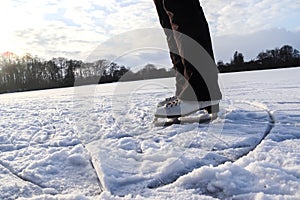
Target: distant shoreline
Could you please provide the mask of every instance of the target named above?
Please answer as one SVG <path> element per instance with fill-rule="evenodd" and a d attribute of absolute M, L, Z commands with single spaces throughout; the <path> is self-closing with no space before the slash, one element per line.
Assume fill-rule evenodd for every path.
<path fill-rule="evenodd" d="M 51 59 L 46 61 L 38 57 L 27 54 L 22 58 L 10 52 L 5 52 L 0 59 L 0 94 L 5 93 L 40 90 L 45 89 L 71 87 L 73 86 L 109 83 L 121 81 L 130 81 L 174 77 L 176 72 L 173 69 L 159 68 L 152 64 L 146 64 L 143 68 L 136 72 L 132 71 L 129 67 L 117 64 L 108 60 L 102 59 L 90 63 L 86 63 L 80 60 L 74 60 L 61 57 Z M 244 57 L 242 53 L 235 51 L 230 63 L 225 63 L 220 59 L 216 64 L 220 73 L 228 73 L 248 71 L 265 70 L 296 67 L 300 66 L 300 51 L 288 45 L 285 45 L 280 48 L 276 48 L 260 52 L 255 59 L 248 61 L 244 61 Z"/>
<path fill-rule="evenodd" d="M 120 82 L 128 82 L 146 80 L 156 79 L 165 78 L 172 78 L 176 76 L 169 76 L 167 77 L 156 77 L 140 79 L 132 80 L 123 80 L 108 82 L 96 83 L 89 83 L 85 84 L 73 85 L 57 87 L 52 87 L 36 89 L 27 89 L 11 91 L 1 91 L 0 94 L 5 94 L 22 92 L 38 91 L 43 90 L 56 89 L 72 87 L 80 86 L 84 86 L 96 84 L 98 85 L 105 84 Z M 251 69 L 246 69 L 248 70 L 242 69 L 242 68 L 230 71 L 228 70 L 218 72 L 221 74 L 245 72 L 256 72 L 269 70 L 284 69 L 299 68 L 300 66 L 290 66 L 288 67 L 277 67 L 269 68 Z"/>

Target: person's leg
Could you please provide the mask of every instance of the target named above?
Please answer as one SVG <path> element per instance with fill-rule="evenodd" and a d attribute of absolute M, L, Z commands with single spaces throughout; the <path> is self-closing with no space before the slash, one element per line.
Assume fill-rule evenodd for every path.
<path fill-rule="evenodd" d="M 170 52 L 170 56 L 173 66 L 174 71 L 175 69 L 176 83 L 176 89 L 175 96 L 179 96 L 185 83 L 185 80 L 183 76 L 184 72 L 184 67 L 182 62 L 182 58 L 179 55 L 177 45 L 175 41 L 174 36 L 170 22 L 169 16 L 167 14 L 164 8 L 163 4 L 163 0 L 154 0 L 160 23 L 164 30 L 165 34 L 167 38 L 167 41 Z"/>
<path fill-rule="evenodd" d="M 202 101 L 218 100 L 221 99 L 221 94 L 218 83 L 218 78 L 217 69 L 215 64 L 210 35 L 208 25 L 202 9 L 198 0 L 191 0 L 187 1 L 179 0 L 163 0 L 163 7 L 168 16 L 171 28 L 174 32 L 173 37 L 176 43 L 183 66 L 183 73 L 186 80 L 178 97 L 183 100 Z"/>

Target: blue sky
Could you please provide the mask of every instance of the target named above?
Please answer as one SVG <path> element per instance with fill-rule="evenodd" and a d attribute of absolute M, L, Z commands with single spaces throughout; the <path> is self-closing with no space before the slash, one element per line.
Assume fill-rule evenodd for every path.
<path fill-rule="evenodd" d="M 60 56 L 69 58 L 85 60 L 105 43 L 105 47 L 111 50 L 107 54 L 112 55 L 120 43 L 106 43 L 119 35 L 126 35 L 126 32 L 144 28 L 160 28 L 152 0 L 79 0 L 75 1 L 71 0 L 3 0 L 0 9 L 1 39 L 0 52 L 10 51 L 20 55 L 27 52 L 47 59 Z M 229 61 L 235 50 L 242 52 L 246 59 L 252 59 L 262 50 L 279 47 L 286 43 L 300 50 L 300 40 L 298 36 L 300 32 L 300 1 L 290 0 L 246 0 L 242 1 L 232 0 L 204 0 L 200 1 L 209 22 L 216 56 L 217 60 Z M 142 59 L 146 62 L 161 63 L 169 66 L 167 52 L 154 54 L 134 51 L 135 58 L 129 55 L 127 59 L 123 59 L 125 65 L 143 65 Z M 151 41 L 156 41 L 154 37 L 145 37 Z M 138 38 L 133 38 L 131 42 L 138 42 Z M 137 55 L 143 55 L 139 60 Z M 148 59 L 145 60 L 145 54 Z"/>

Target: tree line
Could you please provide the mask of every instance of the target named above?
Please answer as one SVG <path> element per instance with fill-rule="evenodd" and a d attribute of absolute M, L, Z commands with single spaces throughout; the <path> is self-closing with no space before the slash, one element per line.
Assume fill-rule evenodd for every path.
<path fill-rule="evenodd" d="M 6 52 L 1 55 L 0 60 L 0 93 L 35 90 L 76 86 L 81 85 L 107 83 L 119 81 L 130 81 L 155 78 L 161 78 L 172 77 L 176 74 L 172 69 L 158 68 L 152 64 L 148 64 L 138 71 L 134 72 L 129 68 L 107 60 L 101 59 L 94 62 L 86 63 L 82 61 L 64 58 L 60 57 L 49 60 L 44 60 L 38 57 L 27 54 L 24 56 L 20 57 L 10 52 Z M 217 63 L 220 73 L 243 71 L 300 66 L 300 52 L 287 44 L 282 47 L 260 52 L 255 59 L 245 62 L 243 54 L 237 51 L 234 54 L 230 62 L 225 64 L 221 60 Z"/>
<path fill-rule="evenodd" d="M 158 69 L 153 65 L 149 64 L 137 72 L 132 72 L 128 67 L 122 66 L 104 59 L 89 63 L 84 63 L 83 61 L 64 58 L 60 57 L 49 60 L 44 60 L 38 57 L 27 54 L 24 56 L 20 57 L 10 52 L 6 52 L 0 56 L 0 93 L 46 89 L 55 88 L 67 87 L 90 84 L 95 84 L 115 82 L 120 80 L 125 81 L 129 81 L 153 78 L 161 78 L 174 76 L 174 72 L 172 70 Z"/>
<path fill-rule="evenodd" d="M 74 70 L 81 64 L 79 61 L 69 60 L 62 58 L 58 58 L 46 61 L 45 61 L 40 58 L 31 56 L 30 54 L 26 54 L 25 56 L 21 57 L 9 52 L 7 52 L 1 55 L 0 62 L 0 93 L 20 91 L 34 90 L 63 87 L 71 86 L 74 81 Z"/>
<path fill-rule="evenodd" d="M 244 61 L 244 57 L 243 54 L 237 51 L 234 53 L 233 57 L 230 62 L 225 64 L 221 61 L 218 62 L 218 68 L 221 73 L 232 72 L 245 71 L 256 70 L 271 69 L 289 67 L 293 67 L 300 66 L 300 52 L 296 49 L 289 45 L 285 45 L 280 48 L 268 49 L 259 53 L 256 58 L 249 61 Z"/>

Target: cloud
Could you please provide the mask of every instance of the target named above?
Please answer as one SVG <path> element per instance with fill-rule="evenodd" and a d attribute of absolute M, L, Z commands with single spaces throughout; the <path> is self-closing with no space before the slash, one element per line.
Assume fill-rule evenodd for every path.
<path fill-rule="evenodd" d="M 28 52 L 47 58 L 55 56 L 70 56 L 77 59 L 84 59 L 100 44 L 110 37 L 117 34 L 137 28 L 153 26 L 152 22 L 155 15 L 149 18 L 146 11 L 154 9 L 152 3 L 147 0 L 142 0 L 137 2 L 128 0 L 116 0 L 98 1 L 88 0 L 84 1 L 62 0 L 56 0 L 34 1 L 30 0 L 16 1 L 7 1 L 2 2 L 0 9 L 0 21 L 3 28 L 0 40 L 1 45 L 0 51 L 12 51 L 21 54 Z M 57 52 L 54 55 L 49 53 Z"/>
<path fill-rule="evenodd" d="M 235 51 L 242 52 L 245 57 L 245 60 L 255 59 L 258 54 L 259 53 L 266 50 L 266 49 L 270 49 L 279 48 L 286 44 L 292 46 L 296 49 L 300 50 L 300 38 L 299 40 L 300 31 L 288 31 L 284 29 L 271 29 L 269 30 L 264 30 L 253 33 L 246 34 L 242 35 L 237 34 L 233 35 L 229 35 L 217 36 L 213 38 L 214 47 L 217 60 L 222 60 L 228 62 L 232 58 Z"/>
<path fill-rule="evenodd" d="M 98 46 L 89 56 L 85 61 L 94 61 L 98 59 L 106 59 L 117 63 L 123 65 L 136 69 L 142 67 L 150 63 L 155 64 L 166 67 L 171 67 L 169 56 L 169 52 L 164 33 L 161 28 L 147 28 L 145 29 L 137 29 L 112 36 L 112 37 L 103 43 Z"/>
<path fill-rule="evenodd" d="M 48 59 L 54 57 L 83 58 L 87 57 L 90 51 L 94 50 L 99 42 L 99 41 L 103 41 L 107 38 L 104 38 L 99 34 L 93 31 L 80 28 L 81 27 L 75 27 L 73 26 L 69 27 L 60 22 L 53 22 L 48 24 L 38 29 L 30 28 L 22 30 L 16 30 L 13 37 L 14 39 L 13 43 L 18 44 L 18 48 L 23 52 L 29 52 L 35 55 L 42 56 Z"/>
<path fill-rule="evenodd" d="M 218 0 L 210 1 L 206 0 L 202 2 L 206 14 L 211 26 L 213 33 L 217 35 L 240 34 L 247 34 L 257 32 L 263 30 L 275 28 L 284 28 L 291 31 L 295 31 L 296 30 L 295 26 L 300 24 L 298 19 L 300 18 L 300 1 L 288 0 L 283 1 L 279 0 L 246 0 L 242 1 L 222 0 Z M 293 21 L 294 25 L 290 27 L 287 21 L 290 23 Z"/>
<path fill-rule="evenodd" d="M 154 5 L 152 1 L 145 0 L 135 1 L 129 0 L 125 1 L 123 0 L 116 4 L 114 12 L 109 12 L 105 20 L 105 24 L 110 25 L 110 34 L 119 34 L 126 31 L 133 30 L 139 28 L 145 28 L 156 27 L 159 25 L 154 22 L 157 18 L 155 11 Z"/>
<path fill-rule="evenodd" d="M 20 54 L 28 52 L 46 58 L 61 56 L 84 60 L 91 57 L 97 47 L 102 44 L 104 52 L 112 52 L 111 56 L 120 55 L 117 42 L 113 42 L 108 38 L 114 38 L 123 33 L 143 28 L 161 28 L 159 24 L 153 1 L 145 0 L 107 0 L 103 1 L 85 0 L 74 1 L 70 0 L 2 0 L 0 10 L 1 38 L 0 52 L 11 51 Z M 300 23 L 300 2 L 292 0 L 281 1 L 277 0 L 246 0 L 242 1 L 222 0 L 203 0 L 201 2 L 209 22 L 214 42 L 216 57 L 223 60 L 229 59 L 235 50 L 240 50 L 247 56 L 251 58 L 259 51 L 268 48 L 272 48 L 286 42 L 298 48 L 297 38 L 292 37 L 293 32 L 299 31 Z M 138 63 L 147 62 L 151 59 L 155 62 L 170 66 L 168 54 L 141 52 L 137 54 L 128 55 L 126 61 L 130 65 L 138 65 Z M 165 38 L 161 40 L 154 35 L 136 35 L 135 39 L 131 36 L 133 44 L 126 49 L 131 49 L 139 43 L 140 38 L 151 43 L 160 42 L 166 46 Z M 274 32 L 266 34 L 268 30 L 283 30 L 278 32 Z M 161 55 L 166 55 L 163 60 Z"/>

